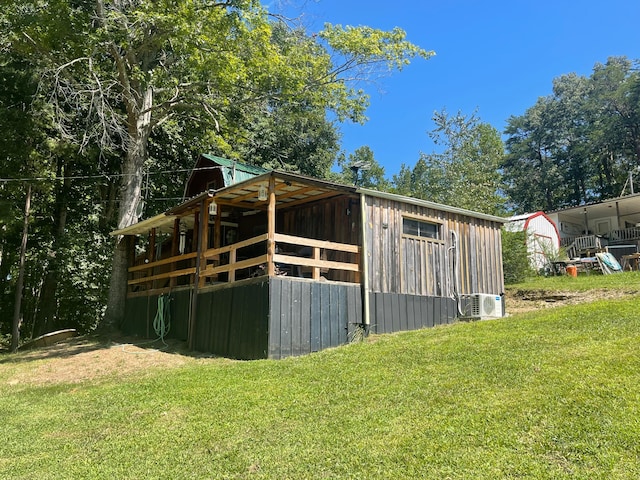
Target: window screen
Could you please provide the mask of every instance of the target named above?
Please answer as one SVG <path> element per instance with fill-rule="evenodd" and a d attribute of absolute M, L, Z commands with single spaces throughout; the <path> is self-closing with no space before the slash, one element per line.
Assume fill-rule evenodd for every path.
<path fill-rule="evenodd" d="M 403 218 L 403 234 L 435 239 L 440 239 L 440 224 L 416 220 L 417 219 Z"/>

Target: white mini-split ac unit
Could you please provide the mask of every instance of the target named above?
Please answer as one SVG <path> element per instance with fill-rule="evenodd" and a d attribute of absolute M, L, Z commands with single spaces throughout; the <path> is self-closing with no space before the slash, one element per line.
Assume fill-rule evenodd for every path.
<path fill-rule="evenodd" d="M 503 316 L 502 299 L 500 295 L 488 294 L 483 294 L 476 293 L 467 296 L 467 306 L 468 312 L 466 312 L 468 317 L 473 318 L 485 319 L 490 318 L 497 318 Z"/>

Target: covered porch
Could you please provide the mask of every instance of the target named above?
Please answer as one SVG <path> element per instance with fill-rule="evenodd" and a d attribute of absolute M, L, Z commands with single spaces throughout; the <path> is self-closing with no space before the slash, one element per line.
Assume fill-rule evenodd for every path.
<path fill-rule="evenodd" d="M 131 237 L 131 264 L 129 268 L 128 297 L 164 293 L 177 286 L 199 286 L 232 282 L 263 275 L 272 276 L 283 275 L 320 280 L 360 283 L 359 214 L 357 196 L 349 187 L 339 190 L 316 180 L 304 179 L 280 173 L 273 172 L 219 191 L 208 191 L 169 211 L 112 233 Z M 329 219 L 318 218 L 328 214 Z"/>
<path fill-rule="evenodd" d="M 169 211 L 113 233 L 127 236 L 130 246 L 130 264 L 127 284 L 128 326 L 141 335 L 151 336 L 150 326 L 157 311 L 156 303 L 159 296 L 175 298 L 174 308 L 185 322 L 175 333 L 187 340 L 190 348 L 240 358 L 275 358 L 345 343 L 349 329 L 362 322 L 361 284 L 361 246 L 362 231 L 359 196 L 354 188 L 279 172 L 267 173 L 219 190 L 209 190 L 190 199 Z M 288 302 L 307 297 L 310 303 L 293 311 Z M 298 342 L 290 329 L 305 331 Z M 239 350 L 230 345 L 237 341 L 246 345 Z M 311 309 L 312 293 L 317 311 Z M 310 333 L 317 330 L 319 336 L 315 339 Z M 232 332 L 231 327 L 243 331 Z"/>
<path fill-rule="evenodd" d="M 561 237 L 561 246 L 565 248 L 570 258 L 593 255 L 594 253 L 608 249 L 618 257 L 636 252 L 640 243 L 640 194 L 633 194 L 596 203 L 569 208 L 549 213 L 549 217 L 556 223 Z"/>

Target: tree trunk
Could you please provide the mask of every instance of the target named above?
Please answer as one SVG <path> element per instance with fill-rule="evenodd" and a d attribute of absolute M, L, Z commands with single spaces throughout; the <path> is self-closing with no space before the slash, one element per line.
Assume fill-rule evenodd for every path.
<path fill-rule="evenodd" d="M 57 176 L 64 177 L 63 184 L 55 191 L 54 222 L 52 232 L 53 236 L 51 258 L 49 262 L 42 286 L 38 308 L 34 321 L 33 335 L 38 336 L 55 330 L 58 310 L 58 288 L 60 275 L 61 255 L 59 250 L 66 226 L 68 207 L 68 194 L 70 182 L 63 159 L 58 163 Z"/>
<path fill-rule="evenodd" d="M 148 141 L 151 129 L 151 115 L 150 110 L 153 100 L 153 89 L 149 88 L 140 95 L 141 101 L 139 106 L 129 113 L 129 141 L 126 156 L 122 170 L 123 175 L 120 182 L 120 198 L 117 229 L 123 229 L 138 221 L 137 209 L 142 198 L 141 194 L 144 174 L 143 170 L 147 155 Z M 128 270 L 128 255 L 127 242 L 123 236 L 117 236 L 113 259 L 107 307 L 104 322 L 105 327 L 110 329 L 119 328 L 124 318 L 127 289 Z"/>
<path fill-rule="evenodd" d="M 25 205 L 24 222 L 23 231 L 20 254 L 19 274 L 16 287 L 14 311 L 12 330 L 11 352 L 15 352 L 18 348 L 21 322 L 21 313 L 22 293 L 24 281 L 25 258 L 28 233 L 28 224 L 30 211 L 31 195 L 31 185 L 29 185 L 27 191 Z"/>

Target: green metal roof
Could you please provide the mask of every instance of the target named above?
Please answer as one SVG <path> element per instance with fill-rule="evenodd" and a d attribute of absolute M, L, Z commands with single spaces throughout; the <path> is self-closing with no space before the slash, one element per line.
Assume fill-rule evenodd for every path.
<path fill-rule="evenodd" d="M 202 154 L 202 157 L 213 162 L 221 167 L 221 171 L 223 176 L 225 186 L 229 186 L 268 172 L 271 171 L 264 168 L 239 162 L 234 160 L 227 159 L 208 154 Z"/>

